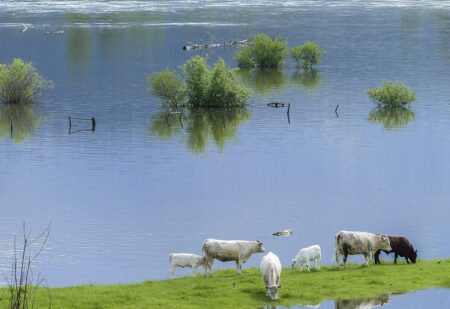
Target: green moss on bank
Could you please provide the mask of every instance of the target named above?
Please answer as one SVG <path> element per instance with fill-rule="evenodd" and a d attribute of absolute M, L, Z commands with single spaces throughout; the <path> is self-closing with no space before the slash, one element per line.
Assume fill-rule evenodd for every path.
<path fill-rule="evenodd" d="M 376 296 L 385 293 L 402 293 L 434 287 L 443 287 L 450 288 L 450 259 L 421 261 L 416 264 L 409 264 L 401 263 L 394 265 L 390 262 L 380 266 L 362 267 L 358 265 L 350 265 L 348 269 L 342 269 L 337 270 L 332 266 L 322 267 L 320 271 L 302 272 L 284 268 L 281 280 L 282 288 L 279 293 L 280 301 L 273 302 L 266 298 L 264 287 L 260 272 L 257 268 L 245 269 L 241 277 L 230 269 L 216 272 L 212 278 L 205 277 L 201 274 L 196 277 L 188 276 L 172 280 L 148 281 L 138 284 L 99 286 L 92 285 L 63 288 L 39 289 L 37 308 L 48 307 L 48 298 L 51 294 L 52 307 L 57 308 L 220 308 L 257 308 L 269 303 L 287 306 L 297 304 L 317 304 L 325 300 L 332 299 L 359 298 Z M 0 302 L 0 307 L 7 307 L 5 298 L 7 290 L 3 289 L 3 296 Z"/>

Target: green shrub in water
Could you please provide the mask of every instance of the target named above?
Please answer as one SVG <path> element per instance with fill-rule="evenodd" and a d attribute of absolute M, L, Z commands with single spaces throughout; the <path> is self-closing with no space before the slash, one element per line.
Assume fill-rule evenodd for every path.
<path fill-rule="evenodd" d="M 381 88 L 372 88 L 367 90 L 368 95 L 370 99 L 379 105 L 393 107 L 397 106 L 401 106 L 412 103 L 416 98 L 415 93 L 408 88 L 405 84 L 392 82 L 386 80 Z"/>
<path fill-rule="evenodd" d="M 181 82 L 180 76 L 170 69 L 165 69 L 167 70 L 162 71 L 157 74 L 148 76 L 148 80 L 151 88 L 154 95 L 170 104 L 168 105 L 175 106 L 182 105 L 185 99 L 186 95 L 186 88 Z"/>
<path fill-rule="evenodd" d="M 278 37 L 273 38 L 266 34 L 258 34 L 253 38 L 251 43 L 247 46 L 242 47 L 235 55 L 239 67 L 250 67 L 273 68 L 279 67 L 283 64 L 287 51 L 287 42 Z"/>
<path fill-rule="evenodd" d="M 21 103 L 28 103 L 33 102 L 43 89 L 52 87 L 53 83 L 47 80 L 41 76 L 31 62 L 27 63 L 20 59 L 14 59 L 11 65 L 4 64 L 0 64 L 0 100 L 6 103 L 14 104 Z"/>
<path fill-rule="evenodd" d="M 240 107 L 244 105 L 250 96 L 250 91 L 244 87 L 240 86 L 238 83 L 235 71 L 229 68 L 221 58 L 211 69 L 208 65 L 205 57 L 195 56 L 190 59 L 181 67 L 182 77 L 174 72 L 166 70 L 149 77 L 150 84 L 153 94 L 168 102 L 170 106 L 209 107 Z M 183 77 L 185 82 L 181 81 Z"/>
<path fill-rule="evenodd" d="M 290 53 L 295 62 L 298 67 L 311 68 L 315 64 L 319 63 L 320 59 L 324 52 L 317 43 L 309 41 L 302 45 L 295 46 L 290 49 Z"/>

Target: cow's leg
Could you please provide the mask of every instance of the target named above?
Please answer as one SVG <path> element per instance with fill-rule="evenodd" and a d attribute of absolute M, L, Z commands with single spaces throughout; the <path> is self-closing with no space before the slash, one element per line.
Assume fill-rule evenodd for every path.
<path fill-rule="evenodd" d="M 310 272 L 309 259 L 306 263 L 306 265 L 308 272 Z"/>
<path fill-rule="evenodd" d="M 398 253 L 395 253 L 394 264 L 396 264 L 397 263 Z"/>
<path fill-rule="evenodd" d="M 346 261 L 347 263 L 348 253 L 347 254 L 344 252 L 343 262 L 344 266 L 344 268 L 347 268 Z"/>
<path fill-rule="evenodd" d="M 212 273 L 212 269 L 214 261 L 214 258 L 208 258 L 207 262 L 205 264 L 205 271 L 206 275 L 210 276 L 214 275 Z"/>
<path fill-rule="evenodd" d="M 335 253 L 335 257 L 336 263 L 337 263 L 336 268 L 340 268 L 339 267 L 340 254 L 338 250 L 337 249 Z"/>
<path fill-rule="evenodd" d="M 379 256 L 381 252 L 381 250 L 377 250 L 374 255 L 374 260 L 375 264 L 380 264 L 380 261 Z"/>
<path fill-rule="evenodd" d="M 410 263 L 408 257 L 406 255 L 405 258 L 407 262 L 408 265 Z"/>
<path fill-rule="evenodd" d="M 242 272 L 242 264 L 241 260 L 237 260 L 236 263 L 237 270 L 238 274 L 240 274 L 241 276 Z"/>
<path fill-rule="evenodd" d="M 170 267 L 171 275 L 172 278 L 175 277 L 175 273 L 176 267 L 175 267 L 171 265 Z"/>
<path fill-rule="evenodd" d="M 320 270 L 319 259 L 317 258 L 316 257 L 315 262 L 316 270 Z"/>
<path fill-rule="evenodd" d="M 192 275 L 195 276 L 196 274 L 197 265 L 193 265 L 192 268 Z"/>
<path fill-rule="evenodd" d="M 370 252 L 369 254 L 365 253 L 367 254 L 364 254 L 365 263 L 364 265 L 368 267 L 369 267 L 370 256 Z"/>
<path fill-rule="evenodd" d="M 348 256 L 350 252 L 351 247 L 347 244 L 343 244 L 342 248 L 343 250 L 344 260 L 343 258 L 344 262 L 344 267 L 347 268 L 346 261 L 347 263 Z"/>

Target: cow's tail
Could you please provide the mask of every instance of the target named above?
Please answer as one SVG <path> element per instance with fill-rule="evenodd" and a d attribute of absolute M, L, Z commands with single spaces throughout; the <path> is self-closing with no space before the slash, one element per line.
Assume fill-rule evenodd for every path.
<path fill-rule="evenodd" d="M 172 253 L 168 255 L 169 264 L 171 264 L 171 259 L 172 261 L 173 254 Z"/>
<path fill-rule="evenodd" d="M 332 261 L 333 261 L 337 263 L 338 263 L 338 254 L 339 254 L 338 252 L 339 242 L 342 235 L 342 234 L 343 233 L 339 232 L 335 235 L 335 253 L 332 259 Z"/>

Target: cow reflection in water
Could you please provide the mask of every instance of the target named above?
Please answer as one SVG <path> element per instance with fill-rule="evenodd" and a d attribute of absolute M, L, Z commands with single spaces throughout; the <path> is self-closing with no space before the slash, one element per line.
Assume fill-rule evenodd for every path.
<path fill-rule="evenodd" d="M 373 308 L 380 307 L 389 302 L 389 300 L 390 294 L 384 294 L 378 297 L 370 298 L 349 299 L 347 300 L 336 300 L 335 303 L 335 309 L 368 309 Z"/>

